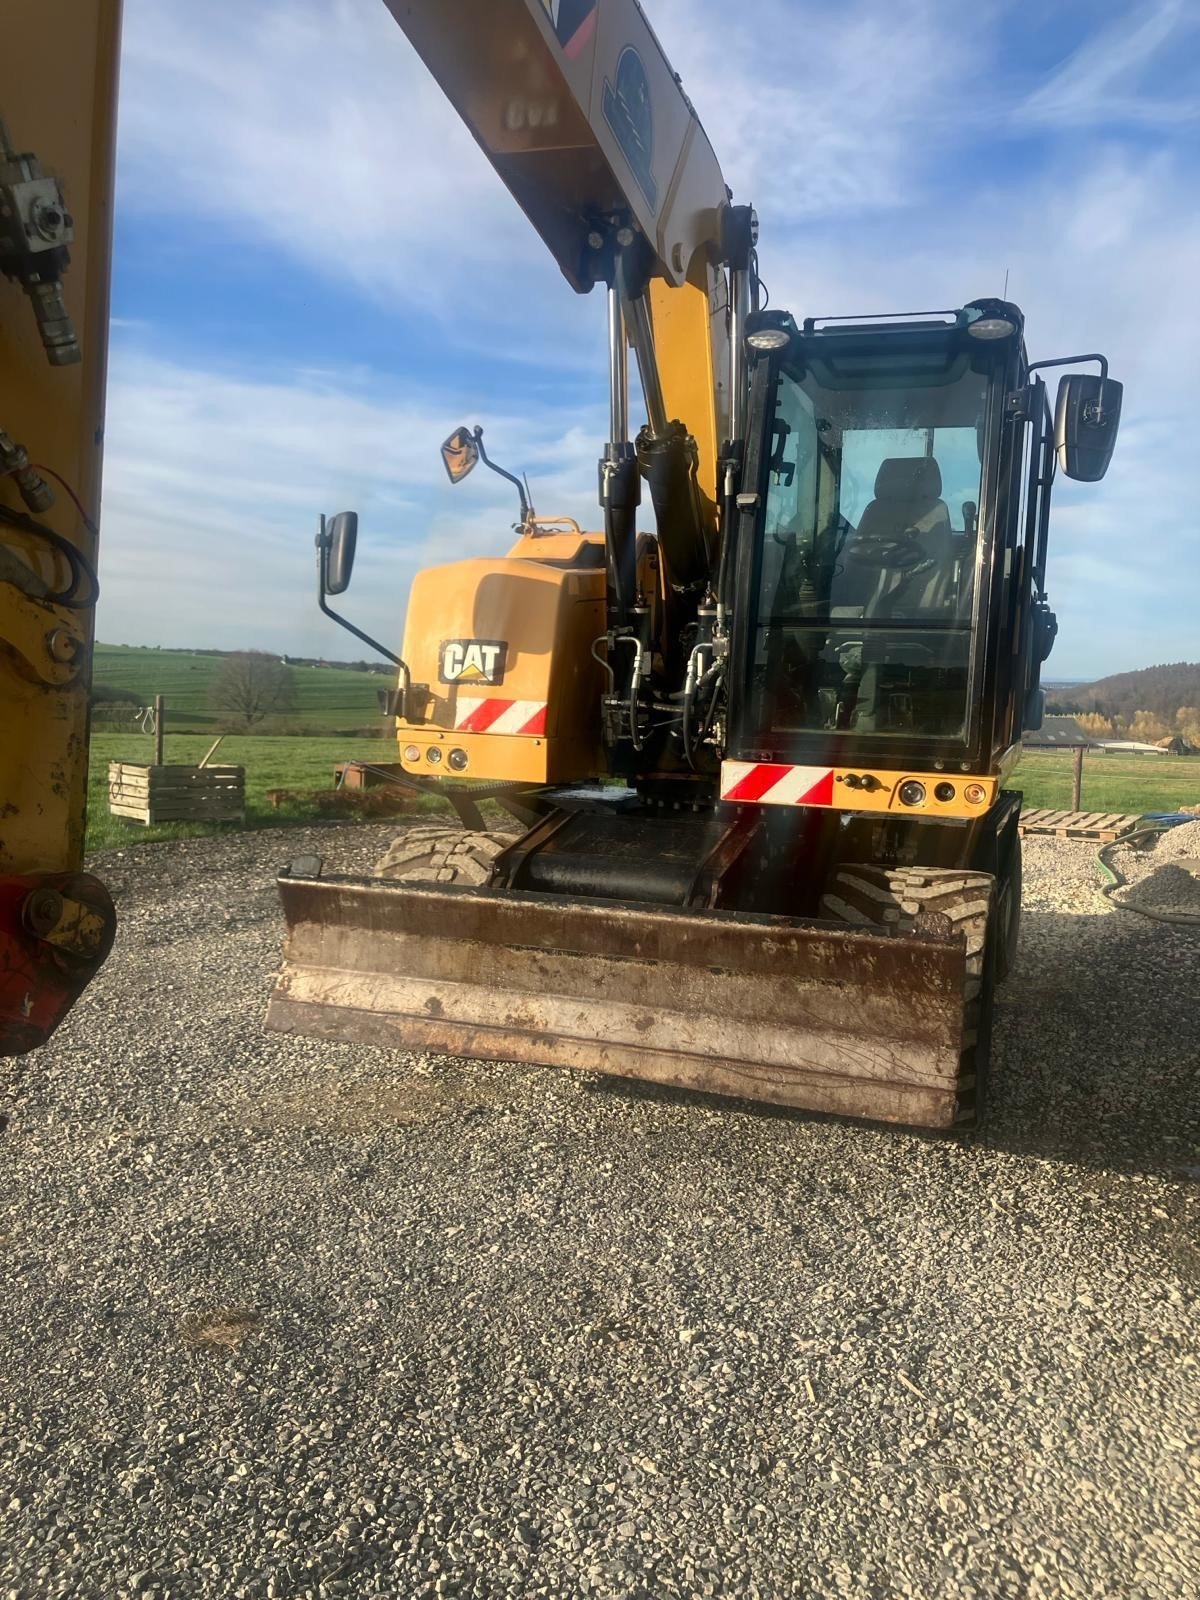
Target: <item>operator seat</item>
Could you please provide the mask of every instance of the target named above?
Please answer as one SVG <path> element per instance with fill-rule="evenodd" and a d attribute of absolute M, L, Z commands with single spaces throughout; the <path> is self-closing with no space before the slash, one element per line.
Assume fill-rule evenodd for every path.
<path fill-rule="evenodd" d="M 941 498 L 942 480 L 938 462 L 930 457 L 884 459 L 877 474 L 874 499 L 864 508 L 849 555 L 863 577 L 864 617 L 881 620 L 892 617 L 905 621 L 945 621 L 955 614 L 957 602 L 956 549 L 948 508 Z M 845 674 L 838 723 L 862 732 L 885 731 L 909 720 L 925 732 L 935 732 L 940 709 L 924 703 L 926 696 L 896 693 L 892 682 L 908 656 L 918 666 L 927 652 L 921 641 L 867 634 L 861 643 L 841 655 Z M 895 562 L 888 563 L 888 541 L 896 541 Z"/>
<path fill-rule="evenodd" d="M 914 618 L 944 610 L 952 588 L 954 552 L 953 534 L 948 509 L 941 497 L 942 482 L 939 464 L 931 457 L 887 458 L 880 465 L 875 484 L 875 497 L 864 509 L 858 524 L 855 543 L 868 554 L 871 541 L 908 538 L 924 555 L 916 571 L 902 566 L 880 566 L 877 583 L 865 608 L 868 616 L 898 615 Z"/>

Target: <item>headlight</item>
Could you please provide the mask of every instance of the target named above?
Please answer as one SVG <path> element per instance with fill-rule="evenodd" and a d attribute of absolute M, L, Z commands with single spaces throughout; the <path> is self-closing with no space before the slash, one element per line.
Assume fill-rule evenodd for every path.
<path fill-rule="evenodd" d="M 987 798 L 987 789 L 981 784 L 969 784 L 964 790 L 964 797 L 969 804 L 976 805 L 984 803 Z"/>
<path fill-rule="evenodd" d="M 426 758 L 429 763 L 434 765 L 439 764 L 442 760 L 442 751 L 440 746 L 432 745 L 427 752 Z"/>
<path fill-rule="evenodd" d="M 447 759 L 449 767 L 458 773 L 468 769 L 468 756 L 466 751 L 460 748 L 450 749 Z"/>
<path fill-rule="evenodd" d="M 996 340 L 1005 338 L 1016 332 L 1015 324 L 1003 318 L 983 318 L 968 324 L 967 331 L 973 338 L 984 340 Z"/>
<path fill-rule="evenodd" d="M 782 328 L 763 328 L 749 334 L 746 339 L 747 346 L 759 351 L 771 351 L 781 349 L 787 346 L 790 341 L 790 334 Z"/>
<path fill-rule="evenodd" d="M 419 761 L 421 753 L 420 748 L 413 744 L 408 744 L 403 751 L 403 758 L 406 762 L 413 763 Z"/>
<path fill-rule="evenodd" d="M 939 802 L 947 803 L 953 801 L 955 797 L 955 790 L 954 785 L 948 782 L 942 782 L 937 785 L 934 791 L 935 797 Z"/>
<path fill-rule="evenodd" d="M 899 786 L 899 797 L 903 805 L 914 807 L 923 804 L 926 798 L 926 789 L 924 784 L 915 780 L 907 780 Z"/>

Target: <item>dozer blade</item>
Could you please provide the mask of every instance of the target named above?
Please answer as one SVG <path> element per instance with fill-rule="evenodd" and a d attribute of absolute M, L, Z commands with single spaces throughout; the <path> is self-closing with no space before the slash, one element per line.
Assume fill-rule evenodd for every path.
<path fill-rule="evenodd" d="M 278 881 L 288 928 L 283 965 L 266 1020 L 273 1029 L 412 1050 L 581 1069 L 846 1116 L 940 1128 L 956 1121 L 963 1040 L 964 942 L 949 930 L 906 934 L 851 929 L 831 922 L 559 898 L 544 894 L 369 880 L 283 876 Z"/>

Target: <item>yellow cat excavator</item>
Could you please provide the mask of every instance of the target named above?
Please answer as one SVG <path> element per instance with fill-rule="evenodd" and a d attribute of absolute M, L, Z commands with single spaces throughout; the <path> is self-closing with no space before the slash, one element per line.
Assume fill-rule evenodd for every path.
<path fill-rule="evenodd" d="M 1005 790 L 1023 731 L 1041 721 L 1040 670 L 1056 631 L 1045 593 L 1048 516 L 1054 469 L 1087 481 L 1104 475 L 1115 439 L 1122 393 L 1098 355 L 1030 364 L 1019 308 L 991 297 L 916 315 L 794 316 L 763 306 L 753 208 L 733 203 L 703 129 L 636 0 L 503 0 L 467 7 L 388 0 L 391 10 L 577 291 L 608 294 L 610 434 L 598 463 L 602 532 L 534 516 L 520 482 L 520 537 L 504 560 L 466 560 L 421 573 L 413 587 L 394 700 L 400 772 L 450 798 L 469 827 L 409 829 L 365 881 L 323 875 L 317 861 L 298 862 L 279 881 L 289 934 L 269 1023 L 327 1037 L 594 1070 L 861 1117 L 945 1128 L 973 1120 L 983 1099 L 993 988 L 1012 962 L 1020 913 L 1019 795 Z M 322 525 L 318 548 L 322 608 L 349 583 L 357 519 L 345 513 Z M 480 428 L 460 428 L 442 448 L 452 481 L 487 459 Z M 1097 362 L 1100 372 L 1065 376 L 1052 418 L 1038 367 Z M 508 809 L 522 831 L 488 831 L 478 808 L 484 794 Z M 633 349 L 647 421 L 631 434 L 627 358 Z"/>
<path fill-rule="evenodd" d="M 519 478 L 520 533 L 507 558 L 464 560 L 422 573 L 414 585 L 390 708 L 397 730 L 397 776 L 445 795 L 467 826 L 415 827 L 400 837 L 369 880 L 330 876 L 310 857 L 281 875 L 287 946 L 268 1021 L 277 1028 L 451 1053 L 589 1069 L 850 1115 L 939 1128 L 969 1123 L 982 1103 L 993 987 L 1012 960 L 1020 911 L 1019 795 L 1005 790 L 1023 731 L 1040 719 L 1039 673 L 1056 631 L 1044 592 L 1049 504 L 1054 472 L 1095 481 L 1112 456 L 1122 393 L 1097 355 L 1030 364 L 1018 307 L 991 297 L 912 316 L 793 316 L 763 303 L 753 208 L 732 202 L 708 139 L 636 0 L 387 0 L 388 6 L 579 293 L 602 287 L 608 301 L 610 429 L 599 460 L 600 530 L 534 514 Z M 67 0 L 17 0 L 18 59 L 0 60 L 0 334 L 0 674 L 7 734 L 0 760 L 0 1048 L 15 1052 L 45 1038 L 112 942 L 112 908 L 100 884 L 80 874 L 117 5 L 91 0 L 82 23 Z M 331 605 L 351 581 L 357 519 L 346 512 L 320 524 L 319 602 L 328 615 L 367 638 Z M 460 429 L 442 447 L 452 481 L 490 462 L 479 427 Z M 69 38 L 72 70 L 44 95 L 27 63 Z M 1062 378 L 1053 417 L 1038 366 L 1096 364 Z M 632 349 L 647 420 L 631 430 L 628 357 Z M 485 799 L 516 820 L 505 832 L 484 827 Z"/>

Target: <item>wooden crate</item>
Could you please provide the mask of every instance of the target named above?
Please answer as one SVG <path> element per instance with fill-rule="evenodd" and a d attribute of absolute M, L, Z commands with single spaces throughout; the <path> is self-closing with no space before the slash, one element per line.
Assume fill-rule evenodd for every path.
<path fill-rule="evenodd" d="M 108 775 L 109 813 L 146 824 L 179 821 L 239 822 L 245 817 L 245 770 L 243 766 L 148 765 L 111 761 Z"/>

